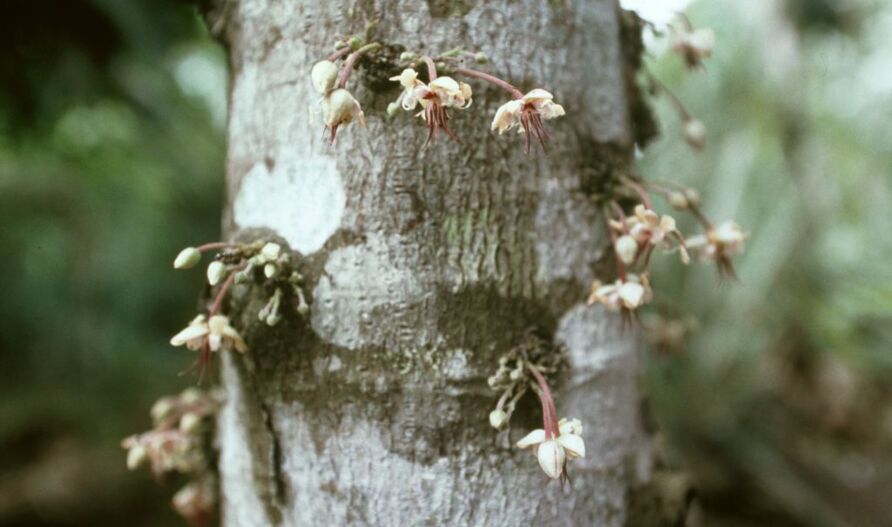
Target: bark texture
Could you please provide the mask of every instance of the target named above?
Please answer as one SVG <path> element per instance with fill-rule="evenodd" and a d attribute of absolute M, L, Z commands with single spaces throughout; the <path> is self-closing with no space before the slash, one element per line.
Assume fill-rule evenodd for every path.
<path fill-rule="evenodd" d="M 629 487 L 648 474 L 649 447 L 640 430 L 636 335 L 617 318 L 583 304 L 607 238 L 587 191 L 626 166 L 631 150 L 628 97 L 618 9 L 613 0 L 454 0 L 402 1 L 240 0 L 224 3 L 216 24 L 229 48 L 232 66 L 229 133 L 227 230 L 232 237 L 277 236 L 300 256 L 311 296 L 311 315 L 302 321 L 292 316 L 273 329 L 255 322 L 261 299 L 248 291 L 228 306 L 252 348 L 246 356 L 223 356 L 223 380 L 228 399 L 219 421 L 224 525 L 394 525 L 625 525 Z M 318 99 L 308 78 L 312 64 L 329 53 L 336 38 L 360 30 L 374 17 L 380 17 L 376 39 L 387 45 L 437 53 L 459 46 L 488 53 L 491 67 L 525 90 L 541 87 L 551 90 L 569 115 L 548 124 L 553 137 L 550 154 L 523 156 L 521 136 L 491 134 L 488 123 L 508 95 L 473 80 L 474 106 L 452 114 L 451 125 L 463 144 L 442 140 L 422 150 L 425 132 L 420 119 L 407 113 L 388 119 L 384 107 L 398 95 L 398 86 L 380 83 L 382 73 L 364 63 L 348 86 L 365 107 L 367 127 L 340 129 L 334 149 L 321 140 L 321 123 L 307 125 L 307 107 Z M 485 384 L 500 354 L 517 344 L 530 326 L 566 348 L 568 369 L 553 381 L 560 415 L 582 418 L 588 457 L 571 463 L 572 491 L 546 482 L 532 454 L 514 449 L 513 441 L 542 423 L 539 405 L 531 398 L 515 414 L 510 432 L 495 433 L 486 420 L 497 399 Z"/>

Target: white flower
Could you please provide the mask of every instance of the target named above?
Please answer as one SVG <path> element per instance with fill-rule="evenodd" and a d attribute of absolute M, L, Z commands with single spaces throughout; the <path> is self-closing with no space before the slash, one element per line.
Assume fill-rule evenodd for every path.
<path fill-rule="evenodd" d="M 652 300 L 652 291 L 649 285 L 647 274 L 638 275 L 628 274 L 625 280 L 619 278 L 612 284 L 604 284 L 596 280 L 592 285 L 592 291 L 588 301 L 589 306 L 599 302 L 609 310 L 616 311 L 623 309 L 634 310 Z"/>
<path fill-rule="evenodd" d="M 699 252 L 702 259 L 716 259 L 720 257 L 734 255 L 742 252 L 744 243 L 747 236 L 734 221 L 727 221 L 707 230 L 706 235 L 699 235 L 692 237 L 688 240 L 688 247 Z"/>
<path fill-rule="evenodd" d="M 175 269 L 186 269 L 191 268 L 198 264 L 201 259 L 201 253 L 196 247 L 187 247 L 180 252 L 176 257 L 173 264 Z"/>
<path fill-rule="evenodd" d="M 247 345 L 236 330 L 230 326 L 228 318 L 222 315 L 214 315 L 208 320 L 209 333 L 208 340 L 211 351 L 218 351 L 224 347 L 234 347 L 240 352 L 244 353 L 247 349 Z"/>
<path fill-rule="evenodd" d="M 338 68 L 332 61 L 324 60 L 315 64 L 311 71 L 311 77 L 313 85 L 320 94 L 325 95 L 331 92 L 334 88 L 336 84 L 338 76 Z"/>
<path fill-rule="evenodd" d="M 184 329 L 171 338 L 170 343 L 174 346 L 185 346 L 192 350 L 198 350 L 207 343 L 211 351 L 218 351 L 225 347 L 233 347 L 240 352 L 248 351 L 244 341 L 235 329 L 230 326 L 228 318 L 222 315 L 213 315 L 208 322 L 204 315 L 199 315 Z"/>
<path fill-rule="evenodd" d="M 635 260 L 639 249 L 637 241 L 630 235 L 626 234 L 618 238 L 614 244 L 614 248 L 617 255 L 624 264 L 629 265 Z"/>
<path fill-rule="evenodd" d="M 674 218 L 667 214 L 662 216 L 640 204 L 635 207 L 635 215 L 627 219 L 625 224 L 614 222 L 610 225 L 620 227 L 628 230 L 628 234 L 634 238 L 640 246 L 650 245 L 668 250 L 673 249 L 673 238 L 678 244 L 682 261 L 688 264 L 689 258 L 683 236 L 677 228 Z"/>
<path fill-rule="evenodd" d="M 341 88 L 331 92 L 322 99 L 322 108 L 323 120 L 326 127 L 334 131 L 338 126 L 350 123 L 357 119 L 362 127 L 365 124 L 364 115 L 360 105 L 350 92 Z"/>
<path fill-rule="evenodd" d="M 493 131 L 498 130 L 500 134 L 515 127 L 519 127 L 519 132 L 526 134 L 526 149 L 528 152 L 531 140 L 531 134 L 534 134 L 544 149 L 545 141 L 548 135 L 544 128 L 543 121 L 565 115 L 565 109 L 560 105 L 553 102 L 553 95 L 546 90 L 537 88 L 529 92 L 519 99 L 512 100 L 499 107 L 491 125 Z"/>
<path fill-rule="evenodd" d="M 184 346 L 193 351 L 200 349 L 206 339 L 209 329 L 204 315 L 199 315 L 192 320 L 186 328 L 182 330 L 171 338 L 170 344 L 174 346 Z"/>
<path fill-rule="evenodd" d="M 429 130 L 427 142 L 431 141 L 441 129 L 453 139 L 457 139 L 448 126 L 448 116 L 446 112 L 446 108 L 466 109 L 471 104 L 472 90 L 468 84 L 456 81 L 449 76 L 441 76 L 426 84 L 419 80 L 417 72 L 411 68 L 407 68 L 399 76 L 393 77 L 389 80 L 400 82 L 404 89 L 396 101 L 405 111 L 413 111 L 419 104 L 422 109 L 417 115 L 423 118 Z"/>
<path fill-rule="evenodd" d="M 492 131 L 498 130 L 500 134 L 517 126 L 523 131 L 522 115 L 524 111 L 537 113 L 543 120 L 547 120 L 565 115 L 565 111 L 561 105 L 553 102 L 553 95 L 546 90 L 537 88 L 525 94 L 522 98 L 513 100 L 500 106 L 497 111 L 491 126 Z"/>
<path fill-rule="evenodd" d="M 517 442 L 517 447 L 522 449 L 532 447 L 542 469 L 551 479 L 558 479 L 563 474 L 567 459 L 586 456 L 584 442 L 581 436 L 582 426 L 578 419 L 569 420 L 561 419 L 559 423 L 558 437 L 548 437 L 548 433 L 543 429 L 535 429 Z"/>
<path fill-rule="evenodd" d="M 712 54 L 715 44 L 715 36 L 713 31 L 708 28 L 695 29 L 697 30 L 687 29 L 675 33 L 672 44 L 672 50 L 683 58 L 687 67 L 692 68 L 699 67 L 704 59 L 709 58 Z"/>
<path fill-rule="evenodd" d="M 398 81 L 405 88 L 396 101 L 405 111 L 413 111 L 418 104 L 425 108 L 432 104 L 438 104 L 444 107 L 453 107 L 461 109 L 467 108 L 471 103 L 472 91 L 470 86 L 463 82 L 458 82 L 447 76 L 438 77 L 428 85 L 419 80 L 417 71 L 411 68 L 407 68 L 398 76 L 390 78 L 391 81 Z M 419 114 L 424 117 L 423 113 Z"/>

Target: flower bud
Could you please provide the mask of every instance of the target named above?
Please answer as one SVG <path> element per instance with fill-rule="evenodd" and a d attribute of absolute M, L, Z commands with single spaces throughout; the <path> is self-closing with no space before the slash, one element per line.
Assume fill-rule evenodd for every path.
<path fill-rule="evenodd" d="M 355 50 L 362 46 L 363 42 L 361 38 L 357 36 L 353 36 L 347 42 L 350 47 Z"/>
<path fill-rule="evenodd" d="M 388 104 L 387 108 L 387 112 L 388 116 L 392 117 L 396 115 L 399 111 L 400 110 L 400 106 L 397 102 L 392 102 Z"/>
<path fill-rule="evenodd" d="M 220 261 L 212 261 L 207 268 L 207 276 L 208 282 L 211 286 L 215 286 L 223 280 L 227 272 L 226 265 Z"/>
<path fill-rule="evenodd" d="M 553 479 L 557 479 L 561 476 L 566 458 L 565 450 L 554 440 L 547 440 L 538 445 L 537 456 L 540 466 L 547 476 Z"/>
<path fill-rule="evenodd" d="M 691 188 L 687 188 L 684 190 L 684 194 L 689 204 L 694 205 L 699 205 L 701 201 L 700 193 L 695 189 Z"/>
<path fill-rule="evenodd" d="M 482 52 L 477 52 L 474 56 L 475 60 L 477 63 L 484 64 L 488 62 L 488 57 L 485 53 L 481 51 Z"/>
<path fill-rule="evenodd" d="M 136 444 L 128 450 L 126 463 L 128 470 L 134 470 L 145 464 L 148 460 L 148 451 L 142 444 Z"/>
<path fill-rule="evenodd" d="M 202 400 L 203 396 L 203 392 L 199 389 L 190 387 L 182 391 L 179 397 L 182 404 L 193 404 L 198 402 Z"/>
<path fill-rule="evenodd" d="M 503 410 L 498 408 L 489 413 L 489 421 L 491 426 L 496 429 L 502 429 L 506 425 L 508 421 L 508 417 L 507 413 Z"/>
<path fill-rule="evenodd" d="M 334 127 L 343 124 L 350 123 L 355 117 L 359 118 L 361 125 L 364 121 L 364 116 L 359 104 L 349 91 L 345 89 L 336 89 L 323 99 L 323 117 L 325 124 L 329 127 Z"/>
<path fill-rule="evenodd" d="M 273 278 L 278 272 L 279 268 L 275 263 L 269 262 L 264 265 L 264 276 L 269 279 Z"/>
<path fill-rule="evenodd" d="M 187 247 L 180 252 L 176 257 L 173 264 L 175 269 L 188 269 L 193 267 L 198 264 L 201 259 L 201 252 L 197 249 L 193 247 Z"/>
<path fill-rule="evenodd" d="M 174 404 L 170 397 L 163 397 L 154 403 L 150 411 L 153 422 L 158 423 L 162 421 L 169 416 L 174 407 Z"/>
<path fill-rule="evenodd" d="M 278 258 L 281 251 L 281 246 L 276 243 L 270 242 L 265 244 L 262 248 L 260 252 L 266 259 L 270 260 L 274 260 Z"/>
<path fill-rule="evenodd" d="M 338 76 L 338 67 L 332 61 L 324 60 L 315 64 L 311 71 L 311 77 L 313 85 L 320 94 L 324 95 L 332 91 L 336 84 Z"/>
<path fill-rule="evenodd" d="M 685 193 L 677 191 L 673 191 L 668 194 L 667 199 L 670 205 L 674 208 L 678 210 L 684 210 L 688 208 L 689 204 L 687 197 L 686 198 Z"/>
<path fill-rule="evenodd" d="M 615 247 L 616 254 L 625 265 L 630 265 L 636 258 L 638 251 L 638 243 L 631 235 L 623 235 L 616 240 Z"/>
<path fill-rule="evenodd" d="M 409 62 L 414 60 L 418 57 L 416 53 L 409 51 L 405 51 L 401 53 L 399 58 L 400 62 Z"/>
<path fill-rule="evenodd" d="M 202 420 L 201 416 L 193 412 L 186 412 L 181 416 L 179 423 L 179 428 L 183 433 L 192 434 L 196 432 L 200 429 Z"/>
<path fill-rule="evenodd" d="M 705 146 L 707 132 L 704 124 L 699 120 L 695 118 L 689 118 L 684 124 L 684 133 L 685 139 L 692 148 L 699 150 Z"/>

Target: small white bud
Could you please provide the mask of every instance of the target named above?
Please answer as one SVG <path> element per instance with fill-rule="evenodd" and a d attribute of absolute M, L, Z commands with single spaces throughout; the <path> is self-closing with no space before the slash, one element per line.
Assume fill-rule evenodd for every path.
<path fill-rule="evenodd" d="M 148 460 L 148 451 L 142 444 L 136 444 L 129 449 L 127 454 L 126 465 L 129 470 L 134 470 L 145 464 Z"/>
<path fill-rule="evenodd" d="M 199 389 L 190 387 L 182 391 L 179 397 L 182 404 L 193 404 L 198 402 L 202 400 L 203 396 L 203 392 Z"/>
<path fill-rule="evenodd" d="M 547 476 L 553 479 L 557 479 L 561 476 L 566 459 L 566 455 L 564 449 L 557 441 L 553 440 L 547 440 L 539 444 L 537 452 L 537 456 L 540 466 Z"/>
<path fill-rule="evenodd" d="M 699 205 L 701 201 L 700 193 L 696 189 L 690 188 L 686 188 L 684 192 L 686 198 L 689 204 L 695 205 Z"/>
<path fill-rule="evenodd" d="M 213 261 L 208 265 L 207 274 L 208 283 L 212 286 L 214 286 L 221 282 L 225 276 L 227 271 L 226 266 L 222 261 Z"/>
<path fill-rule="evenodd" d="M 193 247 L 187 247 L 180 252 L 176 257 L 173 264 L 175 269 L 188 269 L 193 267 L 199 263 L 201 259 L 201 252 L 197 249 Z"/>
<path fill-rule="evenodd" d="M 507 424 L 508 420 L 507 414 L 504 410 L 500 409 L 494 409 L 489 415 L 489 421 L 491 426 L 496 429 L 501 429 Z"/>
<path fill-rule="evenodd" d="M 279 244 L 270 242 L 265 244 L 262 248 L 260 252 L 266 259 L 270 260 L 274 260 L 278 258 L 281 251 L 281 247 Z"/>
<path fill-rule="evenodd" d="M 623 235 L 616 240 L 615 245 L 615 250 L 617 255 L 624 264 L 629 265 L 635 260 L 638 252 L 638 243 L 631 235 Z"/>
<path fill-rule="evenodd" d="M 488 61 L 488 57 L 485 53 L 481 51 L 482 52 L 477 52 L 474 56 L 476 62 L 482 64 L 487 63 Z"/>
<path fill-rule="evenodd" d="M 390 102 L 392 103 L 389 103 L 386 110 L 388 115 L 388 116 L 392 117 L 396 115 L 399 111 L 400 110 L 400 106 L 399 104 L 395 102 Z"/>
<path fill-rule="evenodd" d="M 692 148 L 699 150 L 705 146 L 707 131 L 704 124 L 699 120 L 695 118 L 689 118 L 684 124 L 684 133 L 685 139 Z"/>
<path fill-rule="evenodd" d="M 172 400 L 168 397 L 165 397 L 155 402 L 151 408 L 150 413 L 154 423 L 158 423 L 164 420 L 170 413 L 174 407 Z"/>
<path fill-rule="evenodd" d="M 264 276 L 269 279 L 270 279 L 277 275 L 279 269 L 277 265 L 271 262 L 264 264 Z"/>
<path fill-rule="evenodd" d="M 668 196 L 667 200 L 672 207 L 678 210 L 683 210 L 688 208 L 689 204 L 687 197 L 686 198 L 685 193 L 677 191 L 672 191 Z"/>
<path fill-rule="evenodd" d="M 414 60 L 417 58 L 417 54 L 413 52 L 409 51 L 405 51 L 400 54 L 399 60 L 402 62 L 409 62 Z"/>
<path fill-rule="evenodd" d="M 324 95 L 332 91 L 336 84 L 338 76 L 338 66 L 332 62 L 327 60 L 323 60 L 315 64 L 311 71 L 311 77 L 313 85 L 320 94 Z"/>
<path fill-rule="evenodd" d="M 199 430 L 202 419 L 199 415 L 193 412 L 186 412 L 181 416 L 179 423 L 179 428 L 183 433 L 192 434 Z"/>
<path fill-rule="evenodd" d="M 323 99 L 322 105 L 323 113 L 323 120 L 328 127 L 333 127 L 352 122 L 354 118 L 359 118 L 360 124 L 364 124 L 364 116 L 359 104 L 349 91 L 345 89 L 336 89 Z"/>

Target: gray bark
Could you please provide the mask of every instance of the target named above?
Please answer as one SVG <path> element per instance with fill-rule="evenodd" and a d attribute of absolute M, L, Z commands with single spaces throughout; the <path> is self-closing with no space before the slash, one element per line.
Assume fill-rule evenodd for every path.
<path fill-rule="evenodd" d="M 252 350 L 245 356 L 223 356 L 223 381 L 228 399 L 219 421 L 223 525 L 443 525 L 624 525 L 628 519 L 629 488 L 648 474 L 650 450 L 640 430 L 636 334 L 614 316 L 583 306 L 594 271 L 606 248 L 602 222 L 585 189 L 627 165 L 632 143 L 618 9 L 612 0 L 399 1 L 241 0 L 227 3 L 220 23 L 231 57 L 227 228 L 232 237 L 276 235 L 298 254 L 313 298 L 310 318 L 291 317 L 272 330 L 255 322 L 259 300 L 247 293 L 231 306 Z M 459 46 L 488 53 L 494 70 L 526 90 L 541 86 L 552 91 L 569 115 L 547 123 L 553 136 L 550 154 L 523 156 L 521 136 L 491 134 L 488 123 L 507 95 L 473 80 L 474 106 L 452 113 L 451 124 L 463 144 L 443 140 L 421 149 L 426 129 L 410 113 L 388 119 L 384 107 L 398 95 L 398 86 L 381 92 L 362 68 L 348 86 L 365 107 L 367 127 L 341 129 L 333 149 L 321 139 L 321 123 L 307 125 L 307 107 L 318 99 L 308 79 L 312 64 L 331 51 L 337 37 L 360 30 L 375 15 L 381 15 L 377 40 L 435 53 Z M 533 455 L 513 448 L 513 441 L 542 423 L 538 402 L 529 399 L 516 413 L 510 432 L 496 433 L 486 421 L 496 399 L 485 384 L 500 354 L 518 343 L 529 327 L 535 327 L 566 348 L 568 371 L 553 380 L 560 415 L 582 418 L 588 457 L 571 463 L 572 490 L 546 483 Z"/>

